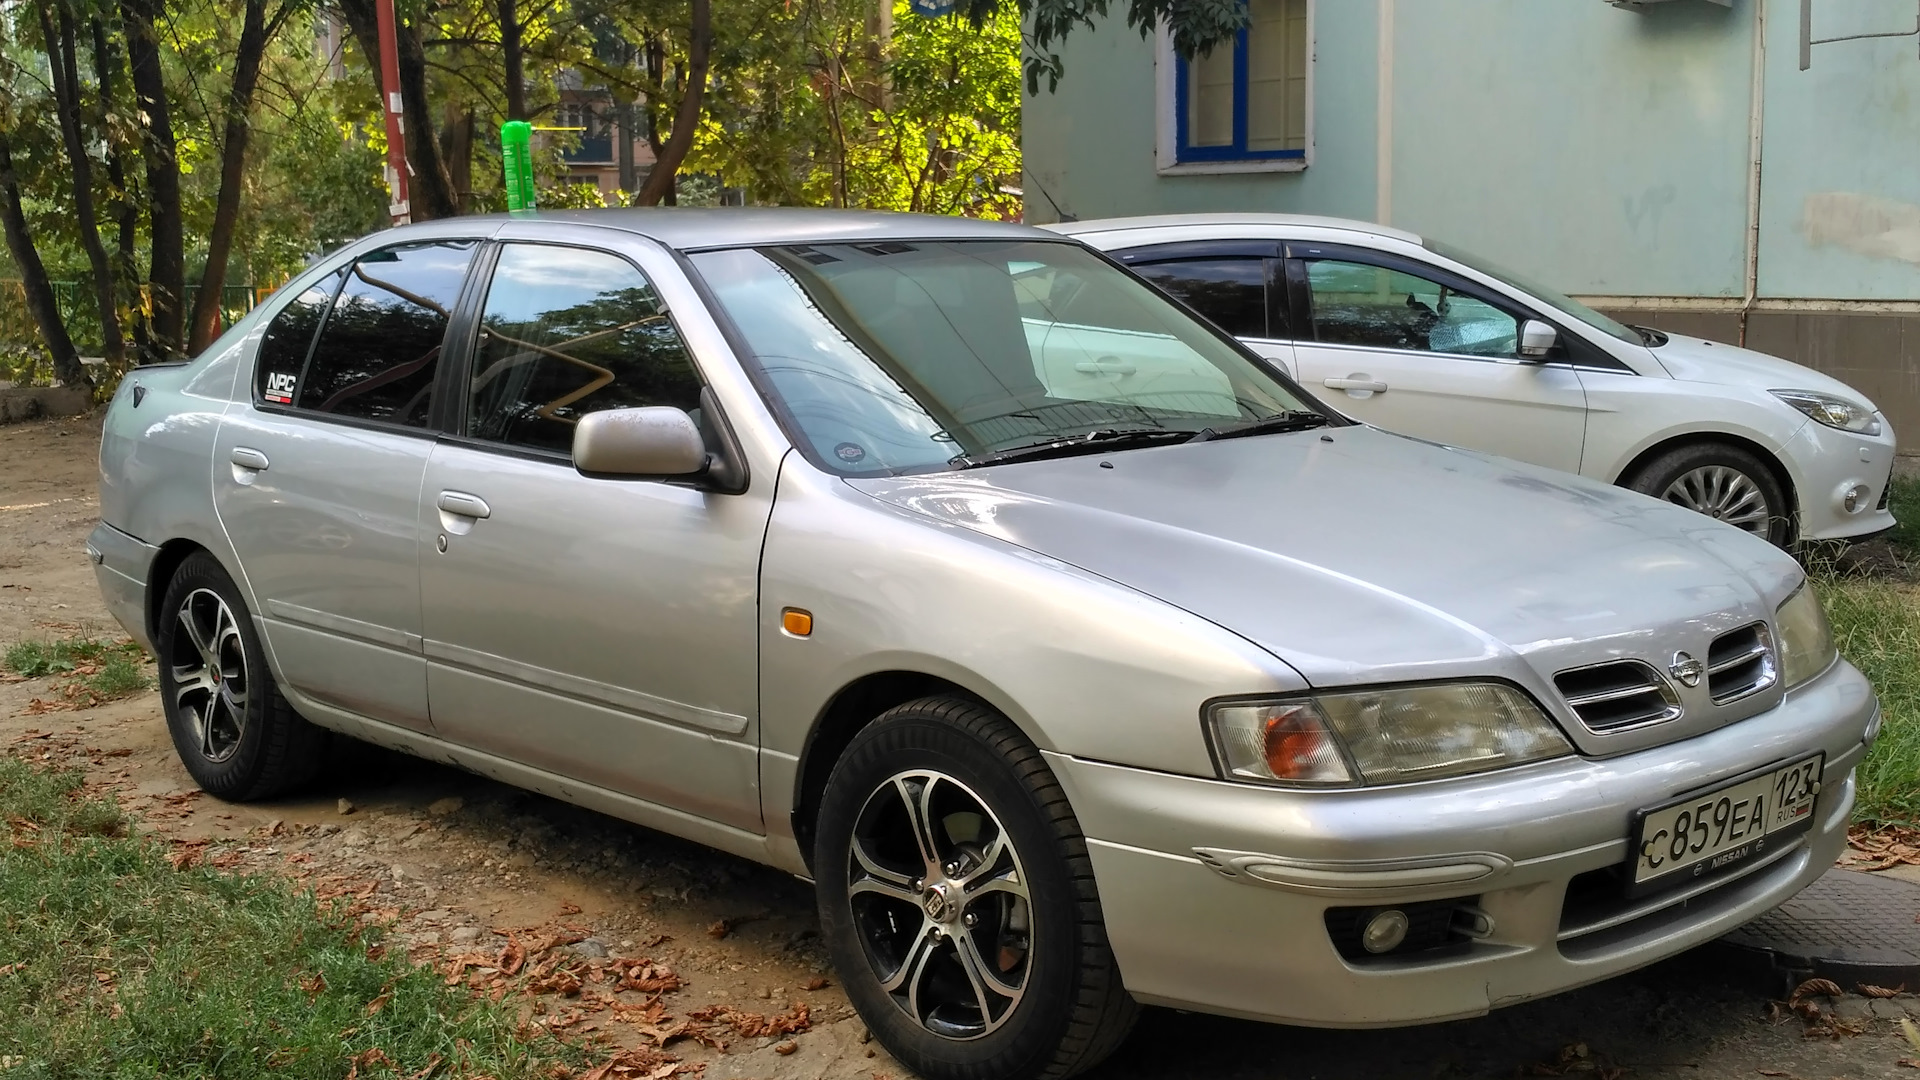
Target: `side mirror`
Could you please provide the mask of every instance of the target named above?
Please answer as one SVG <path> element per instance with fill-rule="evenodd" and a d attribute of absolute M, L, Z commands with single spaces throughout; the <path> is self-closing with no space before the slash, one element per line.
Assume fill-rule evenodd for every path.
<path fill-rule="evenodd" d="M 682 477 L 704 474 L 712 461 L 697 426 L 684 410 L 665 406 L 612 409 L 593 412 L 582 418 L 574 432 L 571 458 L 581 473 L 615 476 Z"/>
<path fill-rule="evenodd" d="M 1558 332 L 1554 327 L 1540 320 L 1529 319 L 1523 322 L 1520 327 L 1517 353 L 1522 360 L 1546 360 L 1558 344 Z"/>

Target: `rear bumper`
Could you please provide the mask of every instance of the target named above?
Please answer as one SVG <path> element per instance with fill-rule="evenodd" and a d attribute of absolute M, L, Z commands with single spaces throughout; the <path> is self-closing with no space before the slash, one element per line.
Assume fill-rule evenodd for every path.
<path fill-rule="evenodd" d="M 147 591 L 150 568 L 159 549 L 102 522 L 89 533 L 87 548 L 103 598 L 110 612 L 131 637 L 150 652 L 154 649 L 147 627 Z"/>
<path fill-rule="evenodd" d="M 1607 760 L 1571 759 L 1460 781 L 1357 792 L 1290 792 L 1147 772 L 1048 754 L 1085 828 L 1112 946 L 1129 990 L 1142 1001 L 1262 1020 L 1332 1027 L 1396 1026 L 1465 1017 L 1605 979 L 1707 942 L 1776 907 L 1825 872 L 1843 847 L 1856 792 L 1852 772 L 1864 755 L 1878 709 L 1865 680 L 1844 661 L 1767 713 L 1692 739 Z M 1827 756 L 1812 830 L 1725 877 L 1683 885 L 1643 899 L 1569 905 L 1569 883 L 1626 862 L 1633 811 L 1817 748 Z M 1392 906 L 1456 899 L 1492 917 L 1491 934 L 1435 952 L 1351 960 L 1340 955 L 1326 926 L 1328 908 Z"/>

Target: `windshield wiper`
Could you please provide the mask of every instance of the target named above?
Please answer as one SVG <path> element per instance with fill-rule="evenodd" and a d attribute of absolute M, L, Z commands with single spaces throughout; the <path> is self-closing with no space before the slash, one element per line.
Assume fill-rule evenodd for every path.
<path fill-rule="evenodd" d="M 1195 432 L 1184 430 L 1154 429 L 1123 430 L 1104 429 L 1071 438 L 1055 439 L 983 454 L 962 453 L 949 459 L 949 464 L 960 469 L 973 468 L 1016 461 L 1063 457 L 1165 443 L 1187 442 L 1194 438 Z"/>
<path fill-rule="evenodd" d="M 1279 413 L 1224 430 L 1206 428 L 1192 435 L 1188 441 L 1193 442 L 1312 429 L 1329 425 L 1332 421 L 1322 413 L 1305 410 L 1293 410 Z"/>

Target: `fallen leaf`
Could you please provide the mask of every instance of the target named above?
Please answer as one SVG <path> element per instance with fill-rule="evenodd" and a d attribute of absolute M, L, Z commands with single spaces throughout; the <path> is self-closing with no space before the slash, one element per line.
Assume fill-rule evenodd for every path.
<path fill-rule="evenodd" d="M 798 1048 L 797 1043 L 791 1041 L 787 1041 L 777 1044 L 773 1048 L 776 1054 L 783 1056 L 788 1056 L 796 1052 Z"/>
<path fill-rule="evenodd" d="M 1916 1026 L 1910 1018 L 1902 1018 L 1899 1023 L 1904 1036 L 1909 1044 L 1916 1050 L 1920 1050 L 1920 1026 Z"/>
<path fill-rule="evenodd" d="M 708 926 L 706 932 L 709 936 L 718 939 L 726 938 L 732 928 L 728 920 L 720 919 Z"/>
<path fill-rule="evenodd" d="M 829 985 L 828 979 L 822 977 L 816 976 L 811 978 L 803 985 L 803 989 L 810 991 L 816 991 L 824 988 Z"/>
<path fill-rule="evenodd" d="M 1823 996 L 1834 998 L 1842 996 L 1844 992 L 1840 986 L 1830 980 L 1822 978 L 1813 978 L 1800 983 L 1788 997 L 1789 1006 L 1797 1005 L 1807 998 L 1814 996 Z"/>
<path fill-rule="evenodd" d="M 1891 989 L 1869 984 L 1861 984 L 1856 988 L 1861 995 L 1870 998 L 1892 998 L 1905 992 L 1905 983 L 1898 987 Z"/>

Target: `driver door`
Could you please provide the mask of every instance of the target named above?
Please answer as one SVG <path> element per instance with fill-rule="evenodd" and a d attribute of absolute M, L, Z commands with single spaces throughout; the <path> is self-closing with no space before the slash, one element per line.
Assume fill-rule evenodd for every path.
<path fill-rule="evenodd" d="M 1308 313 L 1294 352 L 1302 384 L 1351 417 L 1391 431 L 1571 472 L 1580 470 L 1588 403 L 1575 370 L 1565 362 L 1521 361 L 1516 350 L 1519 327 L 1525 316 L 1496 296 L 1452 274 L 1408 260 L 1344 249 L 1294 246 L 1287 266 L 1294 311 Z"/>

